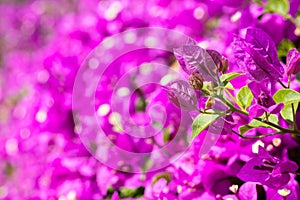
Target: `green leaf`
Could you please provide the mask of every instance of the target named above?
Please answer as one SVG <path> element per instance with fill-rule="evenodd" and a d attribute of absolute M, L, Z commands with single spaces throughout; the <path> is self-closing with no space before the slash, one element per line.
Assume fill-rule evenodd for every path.
<path fill-rule="evenodd" d="M 169 141 L 170 137 L 171 127 L 166 127 L 168 128 L 163 129 L 163 140 L 165 144 Z"/>
<path fill-rule="evenodd" d="M 167 172 L 162 172 L 164 173 L 160 173 L 153 178 L 152 183 L 153 185 L 159 180 L 163 178 L 164 179 L 168 182 L 166 183 L 169 184 L 171 180 L 171 175 Z"/>
<path fill-rule="evenodd" d="M 8 175 L 9 176 L 13 175 L 15 169 L 14 168 L 12 164 L 8 162 L 5 164 L 4 170 L 4 174 Z"/>
<path fill-rule="evenodd" d="M 265 7 L 266 10 L 264 11 L 268 12 L 275 13 L 273 12 L 280 14 L 284 16 L 288 13 L 290 8 L 289 1 L 287 0 L 268 0 L 268 1 Z"/>
<path fill-rule="evenodd" d="M 111 185 L 110 184 L 107 188 L 106 194 L 104 198 L 105 199 L 111 199 L 112 196 L 115 191 Z"/>
<path fill-rule="evenodd" d="M 273 128 L 274 130 L 278 130 L 273 127 L 258 120 L 254 119 L 247 125 L 241 126 L 239 128 L 240 135 L 241 133 L 242 135 L 248 131 L 254 128 L 260 128 L 258 127 L 265 128 Z M 274 114 L 270 114 L 268 118 L 269 122 L 271 122 L 275 124 L 278 124 L 278 117 Z"/>
<path fill-rule="evenodd" d="M 296 111 L 298 107 L 298 103 L 300 102 L 300 93 L 299 93 L 296 91 L 289 89 L 281 89 L 274 94 L 273 98 L 276 103 L 280 103 L 281 101 L 284 105 L 284 108 L 282 109 L 280 113 L 283 118 L 288 121 L 293 122 L 292 104 L 294 104 L 294 107 Z"/>
<path fill-rule="evenodd" d="M 295 47 L 294 43 L 291 40 L 285 39 L 283 41 L 282 39 L 282 43 L 281 41 L 277 48 L 278 56 L 278 57 L 282 59 L 282 61 L 284 61 L 283 59 L 285 59 L 287 54 L 289 50 Z"/>
<path fill-rule="evenodd" d="M 243 75 L 235 72 L 230 72 L 232 73 L 227 73 L 222 75 L 220 78 L 220 79 L 224 84 L 225 85 L 230 81 L 235 78 L 240 76 Z"/>
<path fill-rule="evenodd" d="M 250 122 L 250 124 L 249 125 L 255 128 L 260 127 L 271 128 L 271 126 L 258 120 L 254 119 Z M 268 116 L 268 121 L 274 123 L 274 124 L 278 124 L 278 120 L 279 121 L 277 116 L 274 114 L 272 114 Z M 263 114 L 262 116 L 264 116 Z"/>
<path fill-rule="evenodd" d="M 275 114 L 270 114 L 268 118 L 268 121 L 274 123 L 274 124 L 278 124 L 279 123 L 278 116 Z"/>
<path fill-rule="evenodd" d="M 276 103 L 280 103 L 281 102 L 285 104 L 285 105 L 289 104 L 296 103 L 300 102 L 300 93 L 297 92 L 291 89 L 281 89 L 274 94 L 273 98 Z"/>
<path fill-rule="evenodd" d="M 253 95 L 251 91 L 248 87 L 249 86 L 246 86 L 242 87 L 239 91 L 237 95 L 237 102 L 240 107 L 244 109 L 248 108 L 251 104 L 253 100 Z"/>
<path fill-rule="evenodd" d="M 145 162 L 141 169 L 142 169 L 143 172 L 143 174 L 146 170 L 151 168 L 153 164 L 153 160 L 149 158 L 145 158 Z"/>
<path fill-rule="evenodd" d="M 263 127 L 268 128 L 272 127 L 258 120 L 254 119 L 253 119 L 249 125 L 250 126 L 254 128 Z"/>
<path fill-rule="evenodd" d="M 203 84 L 202 93 L 203 91 L 205 95 L 210 95 L 212 90 L 213 90 L 213 87 L 212 82 L 204 81 Z"/>
<path fill-rule="evenodd" d="M 296 75 L 296 79 L 299 83 L 300 81 L 300 73 L 297 73 Z"/>
<path fill-rule="evenodd" d="M 222 86 L 220 85 L 215 87 L 214 90 L 225 89 L 235 90 L 233 86 L 229 81 L 227 84 Z"/>
<path fill-rule="evenodd" d="M 286 104 L 288 105 L 284 105 L 284 107 L 281 111 L 280 113 L 282 117 L 286 120 L 290 122 L 293 122 L 293 115 L 292 108 L 292 104 Z M 298 105 L 299 104 L 294 104 L 295 111 L 296 109 L 297 111 Z"/>
<path fill-rule="evenodd" d="M 239 133 L 242 135 L 251 129 L 255 128 L 248 125 L 243 125 L 245 126 L 240 126 L 239 129 Z"/>
<path fill-rule="evenodd" d="M 197 136 L 205 129 L 219 118 L 222 115 L 216 114 L 210 114 L 200 113 L 193 122 L 192 127 L 192 140 Z"/>
<path fill-rule="evenodd" d="M 224 88 L 226 89 L 235 90 L 233 86 L 229 81 Z"/>
<path fill-rule="evenodd" d="M 156 129 L 161 130 L 163 127 L 161 123 L 157 121 L 153 121 L 152 124 Z"/>
<path fill-rule="evenodd" d="M 143 196 L 144 194 L 145 188 L 143 187 L 134 188 L 130 188 L 122 187 L 121 189 L 120 187 L 119 193 L 119 197 L 122 198 L 138 198 Z"/>

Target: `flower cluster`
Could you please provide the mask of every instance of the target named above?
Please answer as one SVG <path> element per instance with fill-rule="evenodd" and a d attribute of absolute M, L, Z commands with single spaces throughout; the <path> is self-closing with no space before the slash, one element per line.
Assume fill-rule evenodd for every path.
<path fill-rule="evenodd" d="M 298 200 L 300 196 L 298 171 L 299 161 L 300 126 L 298 105 L 300 101 L 299 86 L 300 59 L 299 46 L 300 25 L 298 13 L 300 2 L 290 0 L 274 1 L 220 0 L 208 1 L 151 0 L 147 1 L 111 0 L 104 1 L 92 0 L 52 0 L 4 1 L 0 2 L 0 128 L 1 132 L 0 165 L 0 199 L 114 199 L 216 199 L 220 200 L 279 199 Z M 87 63 L 88 68 L 94 70 L 101 67 L 99 62 L 109 61 L 110 65 L 103 72 L 97 86 L 93 108 L 99 125 L 111 143 L 105 146 L 95 130 L 86 138 L 79 134 L 83 131 L 72 107 L 74 84 L 82 63 Z M 102 54 L 96 46 L 102 42 L 107 50 L 137 43 L 140 39 L 149 48 L 154 44 L 175 49 L 173 53 L 150 49 L 138 49 L 111 61 L 112 55 L 108 52 L 100 59 L 85 59 L 95 47 L 94 53 Z M 142 27 L 157 27 L 179 31 L 191 37 L 182 45 L 170 40 L 169 35 L 154 38 L 146 31 L 136 35 L 128 34 L 120 42 L 108 40 L 112 35 Z M 127 158 L 132 164 L 120 159 L 116 169 L 97 160 L 98 156 L 109 161 L 123 156 L 106 152 L 112 145 L 127 152 L 143 155 L 154 152 L 144 159 Z M 81 97 L 90 95 L 89 85 L 81 85 L 88 90 Z M 91 74 L 85 74 L 84 78 L 92 83 Z M 167 68 L 156 67 L 153 60 Z M 83 111 L 92 103 L 86 101 Z M 149 170 L 154 166 L 161 166 L 158 170 Z M 123 103 L 128 101 L 128 107 L 124 110 Z M 140 167 L 139 173 L 133 173 L 136 167 Z M 128 111 L 128 116 L 122 115 L 123 110 Z M 165 150 L 160 154 L 154 154 L 161 149 Z"/>

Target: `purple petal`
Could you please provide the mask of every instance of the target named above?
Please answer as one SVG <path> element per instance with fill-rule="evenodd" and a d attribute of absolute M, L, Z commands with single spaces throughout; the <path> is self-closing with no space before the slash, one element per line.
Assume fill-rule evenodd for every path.
<path fill-rule="evenodd" d="M 272 114 L 276 114 L 280 112 L 284 107 L 284 104 L 282 103 L 278 103 L 280 104 L 276 104 L 272 106 L 271 105 L 268 109 L 268 112 Z"/>
<path fill-rule="evenodd" d="M 266 159 L 272 161 L 272 162 L 276 162 L 276 159 L 270 155 L 266 149 L 261 146 L 259 146 L 258 157 L 262 159 Z"/>
<path fill-rule="evenodd" d="M 174 54 L 181 66 L 184 71 L 188 74 L 197 73 L 201 74 L 201 75 L 205 81 L 211 81 L 216 82 L 216 78 L 213 77 L 217 74 L 215 74 L 217 70 L 217 67 L 211 56 L 207 53 L 207 51 L 200 47 L 194 44 L 193 45 L 189 44 L 187 44 L 179 48 L 175 49 L 174 50 Z"/>
<path fill-rule="evenodd" d="M 228 65 L 228 59 L 222 56 L 218 51 L 212 50 L 207 50 L 207 52 L 211 57 L 217 67 L 217 68 L 219 72 L 223 72 L 223 73 L 227 71 L 229 66 Z"/>
<path fill-rule="evenodd" d="M 114 192 L 111 198 L 111 200 L 119 200 L 119 197 L 117 192 Z"/>
<path fill-rule="evenodd" d="M 259 73 L 259 72 L 256 74 L 251 74 L 248 70 L 249 67 L 246 66 L 252 66 L 255 68 L 256 68 L 256 64 L 248 53 L 245 52 L 245 48 L 247 48 L 247 44 L 245 40 L 242 38 L 238 36 L 236 36 L 234 37 L 233 46 L 234 46 L 233 50 L 235 59 L 238 65 L 244 73 L 245 72 L 250 78 L 254 79 L 254 77 L 259 78 L 257 79 L 261 80 L 265 77 L 264 74 Z"/>
<path fill-rule="evenodd" d="M 261 81 L 257 82 L 258 81 L 253 81 L 249 83 L 248 84 L 249 89 L 250 89 L 253 94 L 255 98 L 258 98 L 262 92 L 268 95 L 270 94 L 271 87 L 271 83 L 269 79 L 270 78 L 266 78 Z"/>
<path fill-rule="evenodd" d="M 223 199 L 238 200 L 239 200 L 236 195 L 225 195 L 227 196 L 223 196 Z"/>
<path fill-rule="evenodd" d="M 252 28 L 248 28 L 250 29 L 247 29 L 246 37 L 246 41 L 253 45 L 253 47 L 259 49 L 260 54 L 266 57 L 268 62 L 278 67 L 278 71 L 282 74 L 284 71 L 281 65 L 277 65 L 279 64 L 279 59 L 278 59 L 276 46 L 274 42 L 270 36 L 262 30 L 260 29 Z"/>
<path fill-rule="evenodd" d="M 250 56 L 253 60 L 255 64 L 256 65 L 247 65 L 247 69 L 250 74 L 258 81 L 259 81 L 263 80 L 265 77 L 269 77 L 272 80 L 276 80 L 280 77 L 282 77 L 282 74 L 278 69 L 284 68 L 280 65 L 281 67 L 276 66 L 268 61 L 268 57 L 265 56 L 261 54 L 262 53 L 252 47 L 248 47 L 244 49 Z M 262 75 L 264 75 L 263 78 L 263 79 L 261 79 Z"/>
<path fill-rule="evenodd" d="M 268 111 L 266 110 L 268 109 L 264 107 L 257 104 L 254 105 L 249 108 L 249 118 L 253 119 L 254 118 L 259 117 L 264 114 L 264 112 Z"/>
<path fill-rule="evenodd" d="M 285 161 L 279 164 L 280 168 L 280 170 L 282 173 L 287 172 L 295 172 L 297 171 L 299 167 L 298 166 L 295 162 L 291 161 L 287 160 L 289 161 Z"/>
<path fill-rule="evenodd" d="M 260 96 L 261 91 L 260 84 L 258 82 L 254 81 L 253 81 L 249 83 L 248 86 L 249 88 L 253 94 L 255 98 L 258 98 L 259 94 Z"/>
<path fill-rule="evenodd" d="M 242 69 L 245 72 L 253 79 L 260 81 L 267 77 L 268 77 L 272 80 L 277 80 L 280 76 L 281 78 L 284 71 L 282 66 L 279 61 L 277 54 L 276 47 L 272 39 L 266 33 L 259 29 L 248 29 L 246 34 L 246 38 L 244 39 L 240 37 L 236 36 L 233 43 L 234 45 L 234 55 L 238 64 Z"/>
<path fill-rule="evenodd" d="M 288 52 L 287 59 L 287 75 L 296 74 L 299 72 L 300 72 L 300 53 L 297 51 L 298 50 L 294 48 L 292 49 Z"/>
<path fill-rule="evenodd" d="M 269 179 L 269 171 L 255 168 L 258 166 L 261 166 L 262 164 L 262 159 L 256 157 L 252 159 L 245 164 L 237 175 L 237 177 L 243 180 L 244 181 L 261 182 L 261 183 L 265 181 L 268 177 Z"/>
<path fill-rule="evenodd" d="M 245 183 L 240 187 L 239 192 L 239 196 L 241 200 L 256 200 L 257 198 L 256 183 L 251 182 L 247 182 Z"/>
<path fill-rule="evenodd" d="M 269 187 L 274 189 L 278 189 L 282 187 L 282 186 L 286 186 L 290 179 L 290 175 L 288 174 L 278 174 L 274 175 L 270 176 L 271 177 L 264 182 L 261 183 Z"/>

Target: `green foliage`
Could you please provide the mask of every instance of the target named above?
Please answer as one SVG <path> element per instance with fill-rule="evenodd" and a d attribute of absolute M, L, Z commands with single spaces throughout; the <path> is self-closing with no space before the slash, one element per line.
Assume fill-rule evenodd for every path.
<path fill-rule="evenodd" d="M 149 158 L 145 158 L 145 163 L 142 167 L 142 171 L 144 175 L 146 171 L 151 168 L 153 164 L 153 160 Z"/>
<path fill-rule="evenodd" d="M 168 142 L 170 138 L 171 126 L 168 127 L 164 129 L 163 130 L 163 139 L 164 143 L 167 143 Z"/>
<path fill-rule="evenodd" d="M 277 48 L 278 56 L 282 61 L 284 61 L 283 59 L 285 58 L 289 50 L 295 47 L 295 46 L 292 41 L 288 40 L 289 39 L 286 39 L 282 40 L 280 44 L 279 44 Z"/>
<path fill-rule="evenodd" d="M 258 120 L 254 119 L 247 125 L 241 126 L 239 128 L 240 135 L 241 133 L 242 135 L 248 131 L 254 128 L 260 128 L 258 127 L 269 128 L 273 128 L 274 130 L 278 130 L 276 129 L 275 129 L 271 126 Z M 276 115 L 272 114 L 268 116 L 268 121 L 274 123 L 274 124 L 278 124 L 278 117 Z M 263 119 L 262 117 L 261 119 Z"/>
<path fill-rule="evenodd" d="M 224 88 L 226 89 L 235 90 L 235 89 L 231 83 L 229 81 Z"/>
<path fill-rule="evenodd" d="M 119 197 L 122 198 L 138 198 L 143 196 L 144 194 L 145 189 L 144 187 L 132 188 L 123 187 L 119 189 Z"/>
<path fill-rule="evenodd" d="M 153 184 L 154 184 L 159 180 L 163 178 L 164 179 L 167 181 L 167 185 L 171 180 L 171 175 L 168 173 L 161 173 L 157 175 L 153 178 L 152 183 Z"/>
<path fill-rule="evenodd" d="M 233 79 L 242 75 L 242 74 L 234 72 L 230 72 L 232 73 L 227 73 L 222 75 L 220 78 L 220 79 L 222 82 L 227 81 L 228 82 Z"/>
<path fill-rule="evenodd" d="M 296 75 L 296 79 L 299 83 L 300 81 L 300 73 L 297 73 Z"/>
<path fill-rule="evenodd" d="M 290 122 L 293 122 L 293 115 L 292 108 L 292 104 L 287 104 L 289 105 L 285 105 L 283 109 L 282 109 L 280 113 L 282 117 L 286 120 Z M 295 110 L 297 110 L 298 104 L 295 104 L 294 106 Z"/>
<path fill-rule="evenodd" d="M 253 95 L 251 91 L 248 87 L 249 86 L 245 86 L 241 88 L 237 94 L 237 102 L 240 107 L 245 110 L 247 108 L 250 106 L 253 100 Z"/>
<path fill-rule="evenodd" d="M 212 82 L 205 81 L 204 83 L 203 81 L 203 87 L 201 91 L 202 91 L 204 95 L 211 95 L 212 94 L 213 86 Z"/>
<path fill-rule="evenodd" d="M 227 73 L 222 75 L 220 78 L 220 79 L 224 86 L 225 86 L 233 79 L 242 75 L 242 74 L 234 72 L 230 72 L 232 73 Z"/>
<path fill-rule="evenodd" d="M 268 0 L 268 1 L 265 7 L 265 12 L 270 13 L 277 13 L 284 16 L 289 12 L 290 6 L 289 1 L 287 0 Z"/>
<path fill-rule="evenodd" d="M 193 123 L 192 126 L 192 139 L 193 139 L 197 136 L 205 129 L 214 122 L 220 117 L 222 116 L 218 114 L 210 114 L 200 113 L 196 118 Z"/>
<path fill-rule="evenodd" d="M 276 103 L 280 103 L 280 102 L 284 104 L 284 108 L 280 113 L 283 118 L 288 121 L 292 122 L 293 120 L 292 104 L 294 104 L 294 107 L 296 111 L 298 107 L 298 103 L 300 102 L 300 93 L 299 93 L 296 91 L 289 89 L 281 89 L 274 94 L 273 98 Z"/>
<path fill-rule="evenodd" d="M 294 103 L 296 103 L 300 102 L 300 93 L 297 92 L 297 91 L 290 89 L 281 89 L 274 94 L 273 98 L 276 103 L 280 103 L 281 102 L 285 104 L 286 105 Z"/>

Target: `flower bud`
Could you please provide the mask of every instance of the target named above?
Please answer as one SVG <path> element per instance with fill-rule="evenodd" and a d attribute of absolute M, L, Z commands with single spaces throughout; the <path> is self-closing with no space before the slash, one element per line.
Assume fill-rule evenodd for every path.
<path fill-rule="evenodd" d="M 201 75 L 197 73 L 192 73 L 189 78 L 189 82 L 192 87 L 196 90 L 201 90 L 203 86 L 203 79 Z"/>
<path fill-rule="evenodd" d="M 287 60 L 286 64 L 287 68 L 287 74 L 288 76 L 292 74 L 298 74 L 296 73 L 300 72 L 300 53 L 296 50 L 298 49 L 294 48 L 290 50 L 287 55 Z"/>
<path fill-rule="evenodd" d="M 220 72 L 224 73 L 228 70 L 229 66 L 228 59 L 220 54 L 220 53 L 214 50 L 207 50 L 208 54 L 209 54 L 216 65 L 218 70 L 218 72 Z"/>
<path fill-rule="evenodd" d="M 219 71 L 223 73 L 227 72 L 229 68 L 229 66 L 228 59 L 226 57 L 222 56 L 221 61 L 221 66 L 219 67 L 218 68 Z"/>

